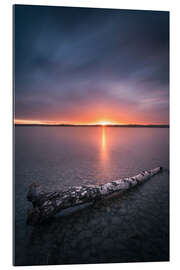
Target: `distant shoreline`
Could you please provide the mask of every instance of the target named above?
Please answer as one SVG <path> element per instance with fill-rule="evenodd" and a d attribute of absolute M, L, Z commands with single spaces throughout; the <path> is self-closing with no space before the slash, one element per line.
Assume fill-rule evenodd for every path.
<path fill-rule="evenodd" d="M 134 125 L 136 124 L 128 125 L 99 125 L 101 124 L 93 125 L 81 125 L 65 124 L 59 124 L 55 125 L 51 124 L 50 125 L 46 124 L 15 124 L 13 125 L 18 126 L 29 127 L 27 126 L 33 127 L 37 126 L 46 127 L 118 127 L 135 128 L 169 128 L 169 125 Z"/>

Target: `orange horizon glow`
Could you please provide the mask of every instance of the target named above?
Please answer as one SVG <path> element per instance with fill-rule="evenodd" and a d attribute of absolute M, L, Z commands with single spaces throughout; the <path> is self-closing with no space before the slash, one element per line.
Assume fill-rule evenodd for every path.
<path fill-rule="evenodd" d="M 123 123 L 117 123 L 109 121 L 99 121 L 101 122 L 97 122 L 95 123 L 103 126 L 110 125 L 121 124 Z"/>
<path fill-rule="evenodd" d="M 53 125 L 66 124 L 83 125 L 100 125 L 104 126 L 106 125 L 127 124 L 125 123 L 120 122 L 106 121 L 105 120 L 94 122 L 78 122 L 70 121 L 72 122 L 68 121 L 50 121 L 38 120 L 34 120 L 18 119 L 14 119 L 14 124 L 44 124 Z"/>
<path fill-rule="evenodd" d="M 138 122 L 128 122 L 124 121 L 122 122 L 106 120 L 95 121 L 91 122 L 85 121 L 81 122 L 77 121 L 52 121 L 38 120 L 28 119 L 30 120 L 24 119 L 14 119 L 14 124 L 34 125 L 38 124 L 43 125 L 57 125 L 64 124 L 71 125 L 69 124 L 76 125 L 99 125 L 103 126 L 110 125 L 147 125 L 155 125 L 153 124 L 160 125 L 167 125 L 170 123 L 156 123 Z"/>

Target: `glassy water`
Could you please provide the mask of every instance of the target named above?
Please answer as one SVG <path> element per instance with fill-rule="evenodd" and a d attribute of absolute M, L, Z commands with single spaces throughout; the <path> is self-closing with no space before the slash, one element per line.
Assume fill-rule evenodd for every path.
<path fill-rule="evenodd" d="M 63 264 L 82 263 L 154 261 L 169 260 L 169 174 L 168 170 L 169 164 L 169 128 L 135 128 L 89 127 L 15 127 L 15 259 L 15 265 Z M 142 170 L 154 168 L 161 165 L 166 168 L 162 173 L 154 177 L 142 185 L 133 189 L 122 196 L 92 206 L 70 216 L 58 218 L 49 223 L 34 227 L 26 225 L 26 215 L 29 204 L 26 198 L 28 187 L 33 181 L 42 185 L 45 190 L 65 189 L 72 185 L 93 184 L 98 184 L 137 174 Z"/>

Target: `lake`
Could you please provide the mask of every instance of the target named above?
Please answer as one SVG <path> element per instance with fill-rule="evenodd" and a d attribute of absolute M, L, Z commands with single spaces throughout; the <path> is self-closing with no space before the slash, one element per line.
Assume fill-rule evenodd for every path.
<path fill-rule="evenodd" d="M 165 261 L 169 260 L 169 128 L 139 128 L 105 127 L 71 127 L 15 126 L 15 144 L 14 181 L 15 193 L 14 198 L 15 220 L 14 237 L 15 241 L 14 264 L 19 265 L 34 265 L 113 262 Z M 71 185 L 97 184 L 104 183 L 124 177 L 132 176 L 146 169 L 151 169 L 158 166 L 164 166 L 164 171 L 160 174 L 155 176 L 143 184 L 129 191 L 122 196 L 103 202 L 85 209 L 70 216 L 58 218 L 49 223 L 33 227 L 26 224 L 27 209 L 31 206 L 26 197 L 29 185 L 33 182 L 40 183 L 45 191 L 52 191 L 58 189 L 66 189 Z"/>

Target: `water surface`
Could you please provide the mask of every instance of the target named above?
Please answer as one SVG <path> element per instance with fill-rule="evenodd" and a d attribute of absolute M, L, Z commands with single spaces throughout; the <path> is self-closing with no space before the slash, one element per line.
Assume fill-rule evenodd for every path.
<path fill-rule="evenodd" d="M 169 128 L 128 128 L 106 127 L 15 127 L 15 261 L 16 265 L 58 264 L 81 263 L 152 261 L 168 260 L 169 256 L 169 176 L 168 172 L 169 160 Z M 27 208 L 31 206 L 26 199 L 28 187 L 32 182 L 37 182 L 42 185 L 45 190 L 65 189 L 72 185 L 93 184 L 98 184 L 137 174 L 142 170 L 154 168 L 162 165 L 166 170 L 145 183 L 122 196 L 99 204 L 67 217 L 57 219 L 43 226 L 33 227 L 26 225 L 26 216 Z"/>

